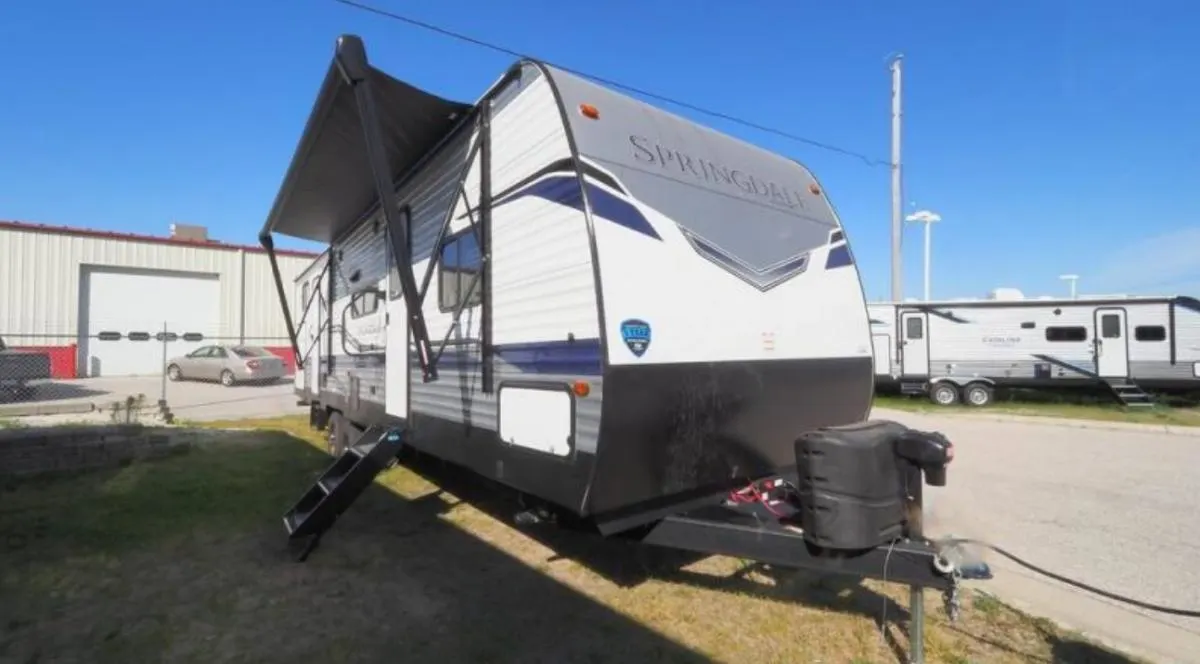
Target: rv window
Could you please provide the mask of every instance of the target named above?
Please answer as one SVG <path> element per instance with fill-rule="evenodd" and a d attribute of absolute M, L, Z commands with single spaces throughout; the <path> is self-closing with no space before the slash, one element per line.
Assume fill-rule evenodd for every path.
<path fill-rule="evenodd" d="M 1135 329 L 1135 340 L 1142 342 L 1160 342 L 1166 340 L 1166 331 L 1164 326 L 1137 326 Z"/>
<path fill-rule="evenodd" d="M 463 308 L 480 305 L 482 297 L 478 275 L 483 264 L 476 237 L 472 229 L 468 229 L 449 238 L 443 243 L 439 263 L 439 303 L 441 312 L 453 312 L 462 304 Z"/>
<path fill-rule="evenodd" d="M 918 340 L 923 338 L 923 324 L 922 318 L 912 317 L 906 319 L 905 323 L 906 329 L 906 338 L 909 339 Z"/>
<path fill-rule="evenodd" d="M 1035 322 L 1024 322 L 1020 325 L 1021 329 L 1034 329 L 1036 326 Z"/>
<path fill-rule="evenodd" d="M 379 308 L 379 293 L 372 290 L 358 292 L 353 296 L 350 305 L 350 316 L 355 319 L 375 313 Z"/>
<path fill-rule="evenodd" d="M 1079 342 L 1086 341 L 1087 337 L 1087 330 L 1083 327 L 1066 327 L 1057 326 L 1045 328 L 1045 334 L 1046 340 L 1052 342 Z"/>
<path fill-rule="evenodd" d="M 1119 314 L 1106 314 L 1101 316 L 1101 334 L 1104 339 L 1116 339 L 1121 337 L 1121 323 Z"/>

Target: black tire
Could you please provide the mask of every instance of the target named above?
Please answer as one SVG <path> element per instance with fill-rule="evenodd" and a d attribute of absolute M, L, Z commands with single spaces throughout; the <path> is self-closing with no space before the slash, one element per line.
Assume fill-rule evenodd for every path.
<path fill-rule="evenodd" d="M 326 434 L 327 450 L 330 455 L 334 457 L 338 457 L 342 455 L 349 446 L 349 430 L 350 426 L 342 414 L 338 412 L 331 412 L 328 418 L 326 426 Z"/>
<path fill-rule="evenodd" d="M 224 370 L 220 376 L 220 381 L 222 385 L 226 387 L 230 387 L 234 386 L 236 382 L 234 376 L 232 372 L 228 370 Z"/>
<path fill-rule="evenodd" d="M 994 389 L 990 386 L 984 383 L 971 383 L 964 388 L 963 393 L 963 399 L 966 404 L 972 407 L 985 407 L 991 404 L 994 399 Z"/>
<path fill-rule="evenodd" d="M 170 381 L 175 382 L 180 381 L 183 377 L 180 369 L 177 365 L 173 364 L 167 368 L 167 376 Z"/>
<path fill-rule="evenodd" d="M 934 403 L 941 406 L 949 406 L 957 404 L 960 398 L 958 387 L 951 383 L 945 382 L 933 384 L 929 391 L 929 396 Z"/>

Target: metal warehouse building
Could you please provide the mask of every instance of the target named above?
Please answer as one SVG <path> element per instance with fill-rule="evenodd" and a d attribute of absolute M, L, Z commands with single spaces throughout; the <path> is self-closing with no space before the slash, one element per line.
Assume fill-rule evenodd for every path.
<path fill-rule="evenodd" d="M 266 347 L 290 360 L 290 345 L 268 258 L 260 247 L 235 245 L 209 240 L 203 227 L 172 225 L 169 237 L 126 234 L 0 220 L 0 335 L 9 346 L 41 349 L 51 353 L 54 378 L 161 374 L 164 337 L 171 355 L 182 354 L 210 342 L 243 343 Z M 293 310 L 291 282 L 316 258 L 316 253 L 277 251 L 278 263 Z"/>

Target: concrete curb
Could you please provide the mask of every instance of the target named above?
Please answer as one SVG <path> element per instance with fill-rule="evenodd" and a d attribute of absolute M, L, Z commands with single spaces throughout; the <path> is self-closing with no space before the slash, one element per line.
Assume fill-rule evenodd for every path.
<path fill-rule="evenodd" d="M 91 402 L 60 403 L 9 404 L 0 405 L 0 417 L 20 417 L 46 415 L 79 414 L 90 413 L 96 410 L 96 405 Z"/>
<path fill-rule="evenodd" d="M 915 415 L 925 417 L 948 417 L 968 421 L 989 421 L 1089 429 L 1163 434 L 1191 437 L 1200 437 L 1200 426 L 1159 425 L 1153 424 L 1117 422 L 1101 420 L 1078 419 L 1043 416 L 1026 416 L 1003 413 L 966 413 L 926 411 L 912 411 L 885 409 L 872 410 L 872 418 L 877 413 L 881 416 L 891 419 L 898 419 L 904 415 Z"/>

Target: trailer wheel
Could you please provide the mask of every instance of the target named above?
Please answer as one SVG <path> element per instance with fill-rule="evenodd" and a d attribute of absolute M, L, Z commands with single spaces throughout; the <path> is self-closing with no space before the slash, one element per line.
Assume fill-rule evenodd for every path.
<path fill-rule="evenodd" d="M 993 401 L 994 391 L 991 386 L 984 383 L 972 383 L 967 386 L 964 391 L 964 401 L 972 407 L 983 407 L 989 405 Z"/>
<path fill-rule="evenodd" d="M 943 406 L 948 406 L 953 405 L 959 401 L 959 393 L 957 387 L 950 383 L 939 383 L 932 386 L 929 393 L 932 400 L 937 404 Z"/>
<path fill-rule="evenodd" d="M 347 428 L 348 424 L 341 413 L 334 411 L 329 414 L 327 421 L 326 431 L 327 437 L 327 448 L 330 455 L 334 457 L 339 457 L 344 453 L 348 446 Z"/>

